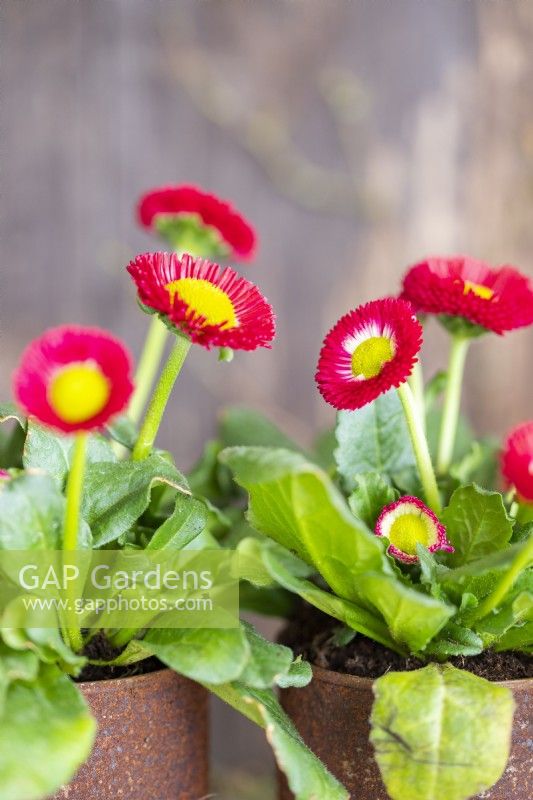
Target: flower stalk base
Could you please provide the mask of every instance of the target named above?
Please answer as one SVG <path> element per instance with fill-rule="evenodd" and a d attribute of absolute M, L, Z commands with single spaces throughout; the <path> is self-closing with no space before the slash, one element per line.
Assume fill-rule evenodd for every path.
<path fill-rule="evenodd" d="M 470 339 L 460 336 L 455 336 L 452 340 L 446 390 L 440 434 L 437 462 L 437 470 L 440 475 L 446 474 L 452 461 L 460 412 L 461 392 L 465 365 Z"/>
<path fill-rule="evenodd" d="M 178 336 L 177 340 L 164 367 L 147 410 L 146 415 L 133 451 L 132 456 L 134 461 L 141 460 L 149 456 L 152 450 L 161 422 L 168 401 L 176 380 L 180 372 L 191 345 L 191 341 L 183 336 Z"/>
<path fill-rule="evenodd" d="M 75 551 L 79 548 L 78 537 L 86 458 L 87 432 L 80 432 L 75 437 L 72 463 L 67 483 L 65 519 L 63 537 L 63 549 L 65 553 Z M 77 622 L 75 610 L 76 591 L 70 581 L 67 590 L 67 597 L 69 608 L 66 613 L 66 633 L 72 649 L 76 652 L 82 651 L 83 642 L 79 626 Z"/>
<path fill-rule="evenodd" d="M 437 516 L 441 513 L 441 500 L 423 426 L 421 421 L 418 407 L 408 383 L 404 383 L 397 390 L 402 404 L 410 435 L 422 485 L 427 504 Z"/>

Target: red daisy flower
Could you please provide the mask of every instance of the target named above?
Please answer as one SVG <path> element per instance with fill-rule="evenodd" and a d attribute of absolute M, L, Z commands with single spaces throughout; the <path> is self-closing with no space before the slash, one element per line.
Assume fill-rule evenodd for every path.
<path fill-rule="evenodd" d="M 0 469 L 0 481 L 10 479 L 11 476 L 10 475 L 7 471 L 3 470 Z"/>
<path fill-rule="evenodd" d="M 514 486 L 520 498 L 528 502 L 533 502 L 533 421 L 522 424 L 515 428 L 507 438 L 502 455 L 502 472 L 509 486 Z"/>
<path fill-rule="evenodd" d="M 403 281 L 402 297 L 411 302 L 417 312 L 438 314 L 446 317 L 460 317 L 472 325 L 501 334 L 506 331 L 533 324 L 533 286 L 528 278 L 509 265 L 494 269 L 484 262 L 460 256 L 450 258 L 436 257 L 420 262 L 409 269 Z"/>
<path fill-rule="evenodd" d="M 127 268 L 137 287 L 140 302 L 149 311 L 158 313 L 179 332 L 185 334 L 194 342 L 206 347 L 224 347 L 241 350 L 253 350 L 261 346 L 269 347 L 275 335 L 274 315 L 271 307 L 255 285 L 246 280 L 229 267 L 223 268 L 204 259 L 159 252 L 139 255 Z"/>
<path fill-rule="evenodd" d="M 388 539 L 389 545 L 387 552 L 405 563 L 415 563 L 419 560 L 416 549 L 416 544 L 421 544 L 431 552 L 439 550 L 453 552 L 454 548 L 447 539 L 445 527 L 440 523 L 436 515 L 418 498 L 411 496 L 405 496 L 384 508 L 376 522 L 375 535 Z"/>
<path fill-rule="evenodd" d="M 142 196 L 138 205 L 138 217 L 142 226 L 158 232 L 177 249 L 183 252 L 215 258 L 227 257 L 247 262 L 254 256 L 257 244 L 257 236 L 251 225 L 227 202 L 194 186 L 179 185 L 156 188 Z"/>
<path fill-rule="evenodd" d="M 326 336 L 320 355 L 316 376 L 317 385 L 325 400 L 337 409 L 355 410 L 362 407 L 390 389 L 399 386 L 406 381 L 412 370 L 422 343 L 422 328 L 408 303 L 399 299 L 388 298 L 370 302 L 343 316 Z"/>
<path fill-rule="evenodd" d="M 27 413 L 43 424 L 65 433 L 102 428 L 110 419 L 125 409 L 129 400 L 133 387 L 130 377 L 131 363 L 129 355 L 123 344 L 106 331 L 95 328 L 84 328 L 76 326 L 62 326 L 48 331 L 29 345 L 23 354 L 19 366 L 14 375 L 14 393 L 18 403 Z"/>

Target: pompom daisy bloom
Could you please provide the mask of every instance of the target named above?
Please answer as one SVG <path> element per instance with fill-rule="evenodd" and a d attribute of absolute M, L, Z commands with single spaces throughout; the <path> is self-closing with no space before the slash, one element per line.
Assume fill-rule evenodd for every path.
<path fill-rule="evenodd" d="M 137 287 L 140 302 L 150 314 L 155 312 L 193 342 L 208 348 L 213 346 L 241 350 L 253 350 L 259 347 L 269 347 L 274 337 L 275 331 L 273 310 L 256 286 L 240 276 L 230 267 L 222 268 L 216 264 L 189 256 L 157 252 L 139 255 L 127 268 Z"/>
<path fill-rule="evenodd" d="M 511 432 L 506 441 L 502 455 L 502 471 L 505 479 L 509 486 L 514 486 L 520 499 L 533 503 L 533 421 L 518 426 Z"/>
<path fill-rule="evenodd" d="M 97 429 L 105 425 L 111 418 L 124 410 L 130 397 L 133 387 L 130 377 L 131 366 L 129 354 L 121 342 L 104 330 L 74 326 L 62 326 L 47 331 L 26 348 L 14 377 L 14 392 L 17 402 L 29 416 L 34 417 L 41 423 L 65 433 Z"/>
<path fill-rule="evenodd" d="M 415 563 L 419 560 L 416 549 L 416 544 L 421 544 L 431 552 L 439 550 L 450 552 L 455 551 L 447 538 L 445 529 L 436 516 L 421 500 L 412 496 L 406 496 L 385 507 L 382 511 L 376 523 L 375 535 L 386 538 L 390 542 L 387 552 L 405 563 Z"/>
<path fill-rule="evenodd" d="M 514 329 L 533 324 L 533 285 L 527 277 L 508 265 L 494 269 L 484 262 L 461 256 L 447 258 L 443 257 L 430 258 L 411 267 L 404 278 L 402 297 L 411 302 L 417 312 L 442 315 L 444 322 L 448 318 L 460 318 L 481 329 L 472 329 L 471 333 L 481 333 L 485 329 L 500 334 Z"/>
<path fill-rule="evenodd" d="M 248 261 L 253 257 L 257 244 L 256 233 L 250 224 L 227 202 L 194 186 L 184 185 L 157 187 L 141 197 L 138 206 L 138 217 L 141 225 L 160 234 L 177 250 L 216 259 L 229 258 L 241 261 Z"/>
<path fill-rule="evenodd" d="M 10 479 L 11 476 L 10 475 L 7 471 L 0 469 L 0 481 Z"/>
<path fill-rule="evenodd" d="M 417 359 L 422 339 L 422 328 L 408 303 L 399 299 L 388 298 L 367 303 L 343 316 L 326 336 L 320 355 L 316 376 L 317 385 L 325 400 L 337 409 L 355 410 L 362 407 L 393 387 L 398 387 L 407 380 Z"/>

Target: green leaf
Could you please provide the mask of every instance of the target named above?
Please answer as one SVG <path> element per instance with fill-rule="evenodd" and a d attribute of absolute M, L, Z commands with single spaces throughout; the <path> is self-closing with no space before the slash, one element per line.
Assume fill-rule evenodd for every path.
<path fill-rule="evenodd" d="M 24 429 L 26 428 L 27 420 L 25 416 L 20 412 L 15 404 L 11 403 L 0 404 L 0 425 L 8 421 L 16 421 L 20 427 Z"/>
<path fill-rule="evenodd" d="M 489 492 L 474 485 L 461 487 L 454 492 L 449 505 L 442 514 L 442 521 L 446 528 L 448 537 L 455 549 L 454 553 L 449 556 L 448 561 L 453 566 L 458 566 L 472 562 L 481 557 L 503 549 L 509 542 L 512 532 L 512 521 L 508 516 L 504 505 L 502 495 L 496 492 Z"/>
<path fill-rule="evenodd" d="M 182 494 L 177 494 L 175 507 L 173 512 L 168 518 L 155 532 L 146 549 L 151 550 L 159 550 L 171 548 L 175 550 L 180 550 L 192 542 L 204 529 L 207 523 L 209 514 L 205 503 L 192 497 Z"/>
<path fill-rule="evenodd" d="M 3 712 L 0 716 L 0 781 L 2 800 L 39 800 L 52 794 L 63 785 L 69 782 L 79 767 L 89 757 L 96 731 L 96 725 L 78 689 L 65 674 L 52 665 L 42 665 L 38 677 L 31 682 L 15 681 L 9 686 Z"/>
<path fill-rule="evenodd" d="M 13 650 L 28 651 L 36 654 L 40 661 L 51 664 L 57 664 L 64 671 L 76 676 L 87 662 L 85 657 L 73 652 L 64 642 L 58 630 L 54 628 L 38 628 L 32 627 L 28 620 L 30 613 L 23 603 L 16 600 L 7 606 L 1 618 L 0 635 L 6 645 Z"/>
<path fill-rule="evenodd" d="M 349 599 L 357 598 L 354 577 L 367 570 L 384 569 L 385 559 L 382 542 L 353 518 L 341 494 L 328 477 L 316 466 L 298 454 L 276 449 L 239 447 L 224 450 L 220 458 L 233 471 L 236 482 L 249 492 L 249 520 L 252 526 L 296 554 L 307 563 L 315 566 L 336 593 Z"/>
<path fill-rule="evenodd" d="M 15 423 L 6 430 L 0 430 L 0 469 L 18 468 L 22 467 L 22 456 L 26 432 L 27 420 L 18 410 L 14 404 L 8 403 L 6 404 L 0 404 L 0 425 L 6 422 L 10 422 Z"/>
<path fill-rule="evenodd" d="M 368 573 L 360 576 L 358 580 L 358 590 L 361 597 L 372 603 L 375 608 L 380 611 L 395 641 L 408 647 L 412 652 L 421 651 L 455 613 L 454 607 L 405 584 L 391 576 L 375 573 Z"/>
<path fill-rule="evenodd" d="M 294 609 L 294 599 L 292 595 L 281 587 L 267 588 L 258 588 L 247 582 L 243 582 L 240 586 L 240 607 L 242 611 L 249 611 L 268 617 L 285 618 L 291 615 Z"/>
<path fill-rule="evenodd" d="M 146 652 L 157 657 L 170 668 L 196 681 L 216 684 L 235 681 L 242 673 L 249 661 L 251 652 L 247 636 L 243 627 L 223 629 L 150 629 L 141 643 Z"/>
<path fill-rule="evenodd" d="M 59 549 L 63 522 L 64 500 L 57 485 L 51 477 L 43 475 L 22 474 L 0 484 L 0 550 Z"/>
<path fill-rule="evenodd" d="M 472 594 L 480 601 L 493 591 L 498 580 L 511 569 L 516 560 L 529 545 L 529 540 L 522 541 L 478 559 L 455 569 L 450 570 L 442 566 L 438 567 L 438 579 L 441 585 L 453 602 L 459 603 L 463 594 Z M 531 571 L 526 568 L 514 583 L 512 597 L 518 592 L 526 589 Z"/>
<path fill-rule="evenodd" d="M 395 390 L 383 395 L 370 404 L 356 411 L 341 411 L 338 415 L 336 434 L 338 445 L 335 454 L 338 471 L 348 492 L 356 488 L 356 476 L 363 473 L 374 472 L 390 476 L 405 469 L 416 466 L 414 455 L 401 403 Z"/>
<path fill-rule="evenodd" d="M 325 579 L 335 594 L 359 608 L 356 626 L 355 610 L 352 625 L 341 616 L 336 616 L 362 632 L 362 625 L 368 626 L 377 616 L 367 610 L 363 618 L 361 605 L 377 609 L 389 625 L 394 640 L 415 650 L 421 649 L 442 627 L 454 612 L 454 608 L 415 589 L 407 586 L 395 577 L 391 565 L 383 551 L 383 542 L 351 515 L 341 494 L 328 477 L 317 467 L 298 455 L 287 451 L 262 448 L 232 448 L 223 452 L 220 457 L 234 472 L 236 481 L 249 491 L 249 519 L 252 525 L 315 568 Z M 283 586 L 301 594 L 302 588 L 291 588 L 288 578 L 278 579 Z M 305 585 L 305 593 L 313 592 L 312 585 Z"/>
<path fill-rule="evenodd" d="M 518 523 L 522 526 L 527 526 L 533 523 L 533 503 L 519 503 L 518 512 L 516 518 Z"/>
<path fill-rule="evenodd" d="M 366 473 L 355 476 L 357 486 L 347 500 L 354 515 L 364 522 L 370 529 L 374 529 L 378 518 L 384 507 L 392 503 L 398 498 L 398 494 L 384 478 L 377 473 Z"/>
<path fill-rule="evenodd" d="M 284 675 L 278 676 L 276 680 L 277 684 L 280 688 L 286 688 L 290 687 L 301 688 L 306 686 L 311 682 L 313 675 L 311 665 L 307 662 L 302 660 L 301 655 L 295 660 L 293 661 L 288 672 Z"/>
<path fill-rule="evenodd" d="M 371 718 L 371 739 L 384 783 L 392 800 L 465 800 L 491 787 L 501 777 L 509 754 L 514 704 L 511 691 L 453 667 L 432 664 L 419 671 L 387 674 L 374 683 L 375 701 Z"/>
<path fill-rule="evenodd" d="M 402 652 L 390 635 L 386 626 L 377 614 L 353 603 L 321 589 L 313 583 L 296 575 L 286 566 L 291 563 L 283 554 L 279 548 L 266 545 L 263 549 L 263 561 L 269 573 L 281 586 L 294 593 L 323 612 L 344 623 L 352 629 L 373 639 L 396 651 Z"/>
<path fill-rule="evenodd" d="M 39 662 L 37 656 L 33 653 L 27 651 L 23 652 L 11 649 L 2 642 L 0 642 L 0 719 L 3 712 L 9 686 L 16 680 L 33 681 L 37 676 L 39 668 Z"/>
<path fill-rule="evenodd" d="M 106 426 L 106 429 L 112 439 L 128 449 L 132 450 L 137 439 L 138 433 L 137 427 L 133 421 L 126 415 L 121 415 Z"/>
<path fill-rule="evenodd" d="M 281 707 L 277 699 L 271 690 L 252 689 L 239 683 L 221 685 L 205 685 L 223 700 L 265 729 L 268 740 L 272 747 L 279 767 L 285 773 L 290 789 L 297 800 L 349 800 L 348 793 L 319 760 L 305 745 L 296 729 Z"/>
<path fill-rule="evenodd" d="M 30 420 L 28 426 L 23 455 L 23 465 L 26 470 L 40 470 L 49 474 L 63 485 L 69 471 L 73 455 L 74 437 L 56 434 L 50 430 L 45 428 Z M 87 441 L 87 463 L 108 462 L 116 462 L 117 459 L 108 441 L 100 435 L 90 435 Z"/>
<path fill-rule="evenodd" d="M 454 656 L 471 656 L 480 654 L 484 648 L 484 644 L 482 638 L 470 629 L 459 625 L 453 622 L 449 622 L 441 631 L 437 637 L 426 648 L 424 652 L 424 656 L 440 661 L 443 661 Z"/>
<path fill-rule="evenodd" d="M 93 533 L 95 547 L 100 547 L 117 539 L 131 528 L 148 507 L 153 487 L 167 485 L 185 494 L 190 494 L 185 478 L 169 461 L 156 453 L 141 461 L 129 461 L 113 463 L 92 463 L 87 466 L 85 478 L 82 514 L 89 524 Z"/>
<path fill-rule="evenodd" d="M 239 681 L 254 688 L 268 688 L 276 685 L 278 681 L 289 674 L 293 660 L 293 655 L 290 649 L 281 645 L 269 642 L 257 633 L 252 626 L 247 623 L 242 623 L 250 648 L 250 657 L 243 671 L 239 677 Z"/>
<path fill-rule="evenodd" d="M 533 644 L 533 598 L 533 594 L 529 591 L 522 591 L 511 602 L 507 604 L 498 612 L 485 617 L 476 624 L 476 628 L 481 637 L 486 648 L 504 644 L 504 649 L 511 640 L 518 649 Z"/>
<path fill-rule="evenodd" d="M 193 494 L 208 498 L 213 502 L 223 506 L 229 503 L 234 492 L 230 476 L 227 474 L 227 480 L 224 480 L 223 472 L 229 472 L 219 464 L 218 457 L 223 446 L 217 441 L 209 441 L 205 446 L 202 455 L 187 476 L 188 482 Z"/>
<path fill-rule="evenodd" d="M 219 425 L 220 436 L 224 447 L 245 446 L 256 447 L 254 446 L 282 448 L 302 453 L 302 449 L 297 444 L 266 417 L 258 411 L 244 407 L 234 406 L 224 410 L 221 415 Z"/>
<path fill-rule="evenodd" d="M 533 655 L 533 622 L 528 622 L 522 625 L 514 627 L 510 629 L 493 645 L 493 649 L 498 652 L 511 651 L 521 651 Z"/>
<path fill-rule="evenodd" d="M 499 446 L 497 441 L 487 439 L 473 442 L 470 451 L 451 467 L 450 474 L 461 484 L 474 483 L 486 488 L 492 488 L 495 484 L 498 471 L 498 462 Z"/>

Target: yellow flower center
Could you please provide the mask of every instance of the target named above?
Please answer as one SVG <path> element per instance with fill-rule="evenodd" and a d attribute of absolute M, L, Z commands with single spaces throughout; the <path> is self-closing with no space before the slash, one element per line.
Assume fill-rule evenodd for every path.
<path fill-rule="evenodd" d="M 101 412 L 108 402 L 111 392 L 110 382 L 95 362 L 88 362 L 73 363 L 60 369 L 54 376 L 48 388 L 48 400 L 52 408 L 59 418 L 67 423 L 74 424 L 85 422 L 91 419 Z"/>
<path fill-rule="evenodd" d="M 465 295 L 472 293 L 481 298 L 485 300 L 491 300 L 494 296 L 494 291 L 488 287 L 468 281 L 465 281 L 463 291 Z"/>
<path fill-rule="evenodd" d="M 176 295 L 197 314 L 205 318 L 205 325 L 220 325 L 223 330 L 238 327 L 238 321 L 232 301 L 224 291 L 207 280 L 188 277 L 179 279 L 171 282 L 165 286 L 173 304 Z"/>
<path fill-rule="evenodd" d="M 388 536 L 390 543 L 400 550 L 410 555 L 416 555 L 416 547 L 417 543 L 427 547 L 433 543 L 430 540 L 430 533 L 426 521 L 419 515 L 415 513 L 407 513 L 398 517 L 391 526 Z"/>
<path fill-rule="evenodd" d="M 373 336 L 362 342 L 356 347 L 352 355 L 352 371 L 355 377 L 362 376 L 366 379 L 376 377 L 381 371 L 384 365 L 393 359 L 395 352 L 393 343 L 391 339 L 384 336 Z"/>

